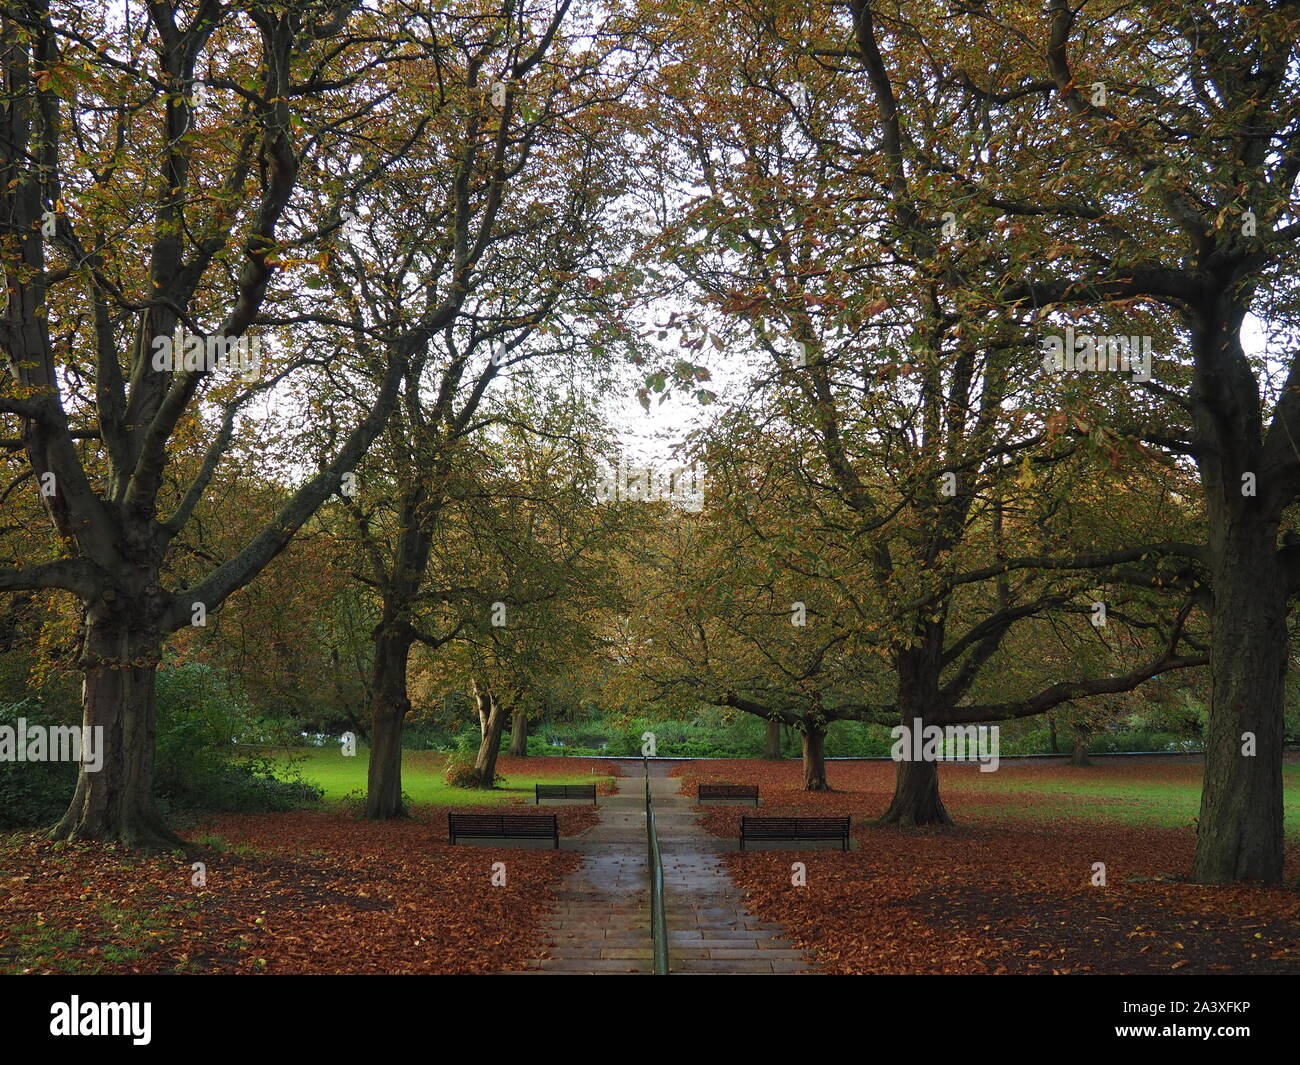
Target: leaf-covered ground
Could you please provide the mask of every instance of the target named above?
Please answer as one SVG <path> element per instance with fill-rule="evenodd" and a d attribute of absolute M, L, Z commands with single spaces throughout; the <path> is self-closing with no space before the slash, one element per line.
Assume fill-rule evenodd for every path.
<path fill-rule="evenodd" d="M 747 761 L 687 763 L 672 770 L 692 793 L 696 781 L 760 784 L 764 802 L 759 815 L 852 816 L 855 851 L 759 851 L 724 855 L 733 879 L 745 892 L 750 909 L 766 920 L 780 921 L 826 973 L 1300 973 L 1300 846 L 1290 836 L 1286 888 L 1206 887 L 1185 882 L 1194 850 L 1194 822 L 1171 826 L 1161 794 L 1199 788 L 1200 764 L 1109 760 L 1084 769 L 1048 762 L 1005 764 L 995 773 L 982 774 L 968 766 L 941 766 L 941 791 L 956 828 L 909 830 L 869 825 L 889 805 L 895 768 L 892 763 L 831 763 L 828 774 L 835 793 L 803 793 L 799 764 Z M 736 839 L 740 815 L 756 813 L 751 807 L 709 806 L 704 824 L 717 835 Z M 791 885 L 793 861 L 806 863 L 807 887 Z M 1106 887 L 1092 885 L 1095 862 L 1105 862 Z M 1288 781 L 1294 782 L 1296 765 L 1288 765 Z"/>
<path fill-rule="evenodd" d="M 205 847 L 206 886 L 196 886 L 190 861 L 174 855 L 145 857 L 91 844 L 51 844 L 34 832 L 0 837 L 0 972 L 159 973 L 474 973 L 516 967 L 535 954 L 539 925 L 562 878 L 579 865 L 579 855 L 566 851 L 511 849 L 446 843 L 446 806 L 417 806 L 411 821 L 367 823 L 333 806 L 287 813 L 215 816 L 183 835 Z M 545 809 L 559 815 L 562 837 L 578 833 L 595 822 L 597 813 L 589 806 L 561 805 Z M 527 759 L 529 773 L 567 775 L 583 769 L 576 759 Z M 491 885 L 494 861 L 505 862 L 505 886 Z M 501 807 L 457 806 L 458 811 L 501 812 Z M 615 776 L 618 770 L 598 762 L 599 772 Z"/>

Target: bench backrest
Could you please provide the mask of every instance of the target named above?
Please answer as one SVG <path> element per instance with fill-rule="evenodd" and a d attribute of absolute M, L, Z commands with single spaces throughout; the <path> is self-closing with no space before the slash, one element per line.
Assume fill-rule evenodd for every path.
<path fill-rule="evenodd" d="M 594 799 L 596 794 L 596 784 L 557 785 L 535 784 L 535 792 L 538 797 L 584 798 L 589 797 Z"/>
<path fill-rule="evenodd" d="M 557 820 L 555 815 L 493 815 L 448 813 L 449 831 L 459 835 L 483 834 L 488 835 L 522 835 L 553 836 L 557 830 Z"/>
<path fill-rule="evenodd" d="M 839 837 L 847 833 L 849 829 L 850 817 L 822 818 L 763 818 L 741 817 L 741 831 L 744 836 L 777 835 L 796 835 L 808 837 L 826 836 Z"/>
<path fill-rule="evenodd" d="M 708 784 L 702 783 L 698 785 L 698 796 L 702 798 L 709 797 L 732 797 L 757 798 L 759 793 L 759 785 Z"/>

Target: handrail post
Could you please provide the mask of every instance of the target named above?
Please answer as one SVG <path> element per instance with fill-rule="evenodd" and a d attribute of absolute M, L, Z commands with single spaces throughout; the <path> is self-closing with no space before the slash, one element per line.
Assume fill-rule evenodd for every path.
<path fill-rule="evenodd" d="M 651 932 L 653 951 L 654 973 L 658 975 L 669 975 L 666 920 L 664 902 L 664 884 L 661 852 L 659 846 L 648 771 L 648 758 L 643 753 L 643 770 L 645 778 L 645 798 L 650 885 Z"/>

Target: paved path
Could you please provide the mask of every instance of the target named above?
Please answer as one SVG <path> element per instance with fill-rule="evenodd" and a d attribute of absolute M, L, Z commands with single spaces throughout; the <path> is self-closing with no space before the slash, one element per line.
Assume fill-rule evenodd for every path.
<path fill-rule="evenodd" d="M 643 775 L 633 769 L 634 775 L 616 778 L 619 794 L 600 798 L 600 822 L 582 835 L 561 842 L 584 855 L 583 866 L 568 878 L 558 892 L 558 909 L 547 923 L 547 958 L 529 962 L 528 971 L 535 974 L 650 974 L 652 967 Z M 677 794 L 679 779 L 666 777 L 667 766 L 653 763 L 650 768 L 658 835 L 663 856 L 670 967 L 673 974 L 766 974 L 812 972 L 802 953 L 780 937 L 781 925 L 762 923 L 744 909 L 740 892 L 731 882 L 717 854 L 731 847 L 699 827 L 691 799 Z"/>

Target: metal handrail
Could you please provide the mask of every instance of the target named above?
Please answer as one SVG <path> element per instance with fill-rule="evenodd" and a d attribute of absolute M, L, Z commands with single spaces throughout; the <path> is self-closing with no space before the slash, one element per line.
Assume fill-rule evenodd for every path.
<path fill-rule="evenodd" d="M 664 883 L 662 859 L 657 833 L 648 769 L 648 759 L 643 756 L 643 768 L 645 775 L 645 796 L 650 882 L 651 933 L 653 949 L 654 973 L 660 975 L 669 975 L 666 919 L 664 903 Z"/>

